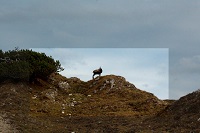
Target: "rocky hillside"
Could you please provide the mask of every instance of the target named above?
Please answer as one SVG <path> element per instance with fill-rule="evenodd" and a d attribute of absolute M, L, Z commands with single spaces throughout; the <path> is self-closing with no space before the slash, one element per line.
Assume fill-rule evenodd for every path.
<path fill-rule="evenodd" d="M 132 84 L 126 81 L 123 77 L 112 75 L 103 76 L 87 82 L 84 82 L 77 78 L 65 78 L 58 74 L 53 74 L 50 78 L 48 83 L 40 80 L 37 84 L 41 86 L 32 89 L 31 96 L 30 110 L 33 115 L 59 115 L 66 116 L 64 115 L 83 116 L 114 115 L 147 115 L 154 114 L 161 110 L 166 104 L 165 102 L 158 99 L 152 94 L 138 89 Z"/>
<path fill-rule="evenodd" d="M 138 89 L 132 84 L 125 80 L 125 78 L 120 76 L 110 75 L 106 75 L 108 76 L 103 76 L 99 79 L 93 80 L 88 81 L 87 83 L 89 87 L 89 89 L 85 92 L 90 95 L 91 95 L 94 100 L 96 100 L 97 106 L 93 104 L 94 112 L 97 112 L 96 109 L 104 112 L 104 115 L 134 115 L 146 115 L 146 114 L 150 115 L 156 113 L 166 105 L 166 103 L 165 102 L 160 100 L 152 94 Z"/>
<path fill-rule="evenodd" d="M 166 130 L 173 132 L 195 132 L 200 132 L 200 105 L 200 90 L 198 90 L 196 91 L 191 93 L 187 95 L 182 97 L 178 100 L 174 102 L 164 110 L 158 114 L 152 119 L 151 118 L 150 123 L 157 123 L 156 126 L 160 128 L 163 128 L 163 125 L 166 125 Z"/>
<path fill-rule="evenodd" d="M 183 97 L 176 101 L 162 101 L 150 93 L 139 89 L 133 84 L 128 82 L 124 77 L 112 75 L 101 76 L 87 82 L 84 82 L 75 77 L 67 78 L 57 73 L 53 73 L 48 80 L 37 79 L 34 83 L 21 82 L 5 81 L 0 84 L 0 114 L 6 114 L 1 117 L 13 125 L 9 127 L 14 127 L 15 132 L 32 132 L 36 133 L 43 132 L 76 132 L 87 133 L 94 132 L 98 133 L 107 132 L 128 132 L 189 132 L 199 132 L 200 116 L 200 110 L 199 106 L 200 102 L 200 91 L 194 92 Z"/>
<path fill-rule="evenodd" d="M 33 83 L 6 81 L 0 84 L 0 104 L 1 112 L 7 114 L 6 116 L 14 123 L 19 131 L 36 132 L 39 128 L 41 132 L 42 130 L 51 131 L 55 129 L 56 123 L 52 124 L 52 120 L 49 118 L 61 118 L 90 117 L 98 117 L 109 116 L 111 117 L 120 116 L 118 117 L 127 116 L 137 117 L 153 115 L 160 111 L 166 107 L 166 102 L 160 100 L 152 94 L 138 89 L 132 84 L 127 81 L 122 76 L 109 75 L 103 76 L 87 82 L 84 82 L 79 79 L 75 77 L 69 78 L 64 77 L 57 73 L 53 73 L 49 78 L 48 81 L 38 79 Z M 48 129 L 44 126 L 40 126 L 42 122 L 42 125 L 47 125 Z"/>

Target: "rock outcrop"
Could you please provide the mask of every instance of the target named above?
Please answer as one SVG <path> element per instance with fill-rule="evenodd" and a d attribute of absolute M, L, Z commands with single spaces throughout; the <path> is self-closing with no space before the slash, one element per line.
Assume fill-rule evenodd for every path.
<path fill-rule="evenodd" d="M 168 106 L 168 102 L 163 101 L 159 99 L 151 93 L 139 89 L 133 84 L 128 82 L 124 77 L 112 75 L 101 76 L 87 82 L 82 81 L 75 77 L 67 78 L 58 74 L 52 74 L 47 82 L 38 78 L 36 84 L 30 84 L 23 82 L 14 83 L 12 82 L 5 82 L 0 85 L 0 101 L 1 112 L 7 112 L 9 120 L 17 125 L 18 125 L 18 130 L 22 132 L 38 132 L 38 128 L 40 132 L 49 131 L 47 132 L 62 131 L 66 128 L 66 121 L 70 125 L 66 129 L 74 129 L 69 131 L 81 131 L 89 128 L 90 130 L 94 131 L 91 124 L 91 120 L 96 119 L 97 122 L 93 121 L 96 128 L 100 126 L 98 131 L 102 131 L 102 129 L 106 129 L 104 122 L 107 126 L 110 121 L 115 122 L 115 125 L 110 125 L 107 131 L 115 130 L 121 132 L 144 131 L 144 132 L 159 131 L 177 131 L 181 128 L 189 129 L 196 128 L 200 122 L 199 109 L 198 105 L 200 104 L 199 99 L 200 96 L 199 91 L 194 92 L 186 96 L 175 102 L 170 106 Z M 191 122 L 190 126 L 185 126 L 185 122 Z M 79 129 L 76 130 L 76 125 L 80 125 Z M 86 125 L 81 125 L 82 121 Z M 175 128 L 178 130 L 169 130 Z"/>

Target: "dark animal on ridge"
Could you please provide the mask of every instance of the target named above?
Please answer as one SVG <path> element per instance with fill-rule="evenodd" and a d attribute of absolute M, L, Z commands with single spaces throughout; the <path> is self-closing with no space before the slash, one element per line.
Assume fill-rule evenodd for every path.
<path fill-rule="evenodd" d="M 103 71 L 101 67 L 100 68 L 93 71 L 93 80 L 94 78 L 94 77 L 97 73 L 100 77 L 102 72 Z"/>

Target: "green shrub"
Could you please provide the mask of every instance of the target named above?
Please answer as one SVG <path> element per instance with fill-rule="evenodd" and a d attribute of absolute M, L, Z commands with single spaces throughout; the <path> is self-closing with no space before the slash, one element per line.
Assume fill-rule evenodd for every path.
<path fill-rule="evenodd" d="M 14 49 L 16 50 L 11 50 L 4 52 L 1 49 L 0 52 L 0 56 L 1 60 L 0 65 L 0 79 L 1 81 L 9 79 L 17 80 L 34 81 L 36 78 L 47 79 L 49 75 L 55 72 L 63 71 L 64 70 L 61 66 L 60 62 L 57 60 L 55 61 L 51 56 L 47 56 L 45 53 L 41 53 L 30 50 L 22 50 Z"/>

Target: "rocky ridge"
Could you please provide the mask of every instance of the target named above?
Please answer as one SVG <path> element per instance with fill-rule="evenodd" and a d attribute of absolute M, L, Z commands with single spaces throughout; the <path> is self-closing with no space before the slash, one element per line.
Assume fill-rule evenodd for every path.
<path fill-rule="evenodd" d="M 38 91 L 38 88 L 33 89 L 32 93 L 32 97 L 30 109 L 34 115 L 42 115 L 46 114 L 55 115 L 68 115 L 83 116 L 87 115 L 91 116 L 104 115 L 147 115 L 154 114 L 165 107 L 166 103 L 164 101 L 160 100 L 152 94 L 138 89 L 132 84 L 127 81 L 123 77 L 119 76 L 111 75 L 103 76 L 87 82 L 84 82 L 79 79 L 74 77 L 70 78 L 65 78 L 60 75 L 56 74 L 49 78 L 49 84 L 48 85 L 42 81 L 38 81 L 43 88 Z M 49 88 L 44 89 L 44 86 Z"/>
<path fill-rule="evenodd" d="M 14 126 L 15 131 L 24 132 L 61 132 L 65 131 L 70 132 L 112 132 L 110 131 L 119 132 L 192 132 L 199 132 L 200 112 L 199 103 L 200 105 L 200 92 L 198 90 L 185 96 L 174 102 L 164 101 L 159 99 L 150 93 L 139 89 L 133 84 L 128 82 L 124 77 L 112 75 L 101 76 L 87 82 L 82 81 L 76 77 L 68 78 L 54 72 L 49 78 L 47 82 L 39 79 L 33 84 L 31 84 L 24 82 L 17 82 L 7 81 L 0 84 L 0 103 L 1 113 L 6 114 L 7 115 L 1 116 Z"/>

